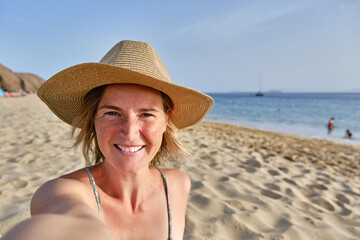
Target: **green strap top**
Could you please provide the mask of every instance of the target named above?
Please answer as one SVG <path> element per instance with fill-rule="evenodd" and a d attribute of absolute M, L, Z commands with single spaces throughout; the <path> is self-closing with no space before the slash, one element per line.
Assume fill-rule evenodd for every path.
<path fill-rule="evenodd" d="M 168 212 L 168 223 L 169 229 L 168 227 L 169 235 L 169 240 L 173 240 L 172 235 L 172 220 L 170 203 L 168 190 L 167 181 L 165 176 L 161 170 L 162 169 L 157 168 L 161 174 L 164 184 L 165 191 L 166 195 L 167 204 Z M 97 205 L 98 213 L 98 217 L 100 220 L 100 212 L 101 208 L 100 205 L 100 201 L 96 185 L 93 175 L 90 168 L 88 167 L 84 168 L 87 170 L 89 177 L 89 179 L 93 189 L 93 191 Z"/>
<path fill-rule="evenodd" d="M 89 177 L 90 182 L 92 186 L 94 195 L 96 200 L 98 212 L 98 217 L 100 220 L 100 208 L 101 210 L 100 206 L 100 202 L 98 193 L 95 181 L 90 168 L 88 167 L 84 168 L 87 170 Z"/>
<path fill-rule="evenodd" d="M 171 209 L 169 196 L 167 182 L 166 178 L 164 174 L 161 169 L 157 168 L 160 172 L 163 180 L 166 194 L 167 205 L 168 211 L 168 222 L 169 230 L 168 228 L 169 234 L 169 240 L 173 240 L 172 235 L 172 220 Z"/>

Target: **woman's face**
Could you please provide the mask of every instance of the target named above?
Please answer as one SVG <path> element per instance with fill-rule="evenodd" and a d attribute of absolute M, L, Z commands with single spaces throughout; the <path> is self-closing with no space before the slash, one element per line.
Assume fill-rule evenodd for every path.
<path fill-rule="evenodd" d="M 124 84 L 110 85 L 106 87 L 102 96 L 99 102 L 95 119 L 95 128 L 99 147 L 107 162 L 126 171 L 135 172 L 149 164 L 156 154 L 161 146 L 163 134 L 166 128 L 168 117 L 164 111 L 163 102 L 160 92 L 150 88 L 138 85 Z"/>

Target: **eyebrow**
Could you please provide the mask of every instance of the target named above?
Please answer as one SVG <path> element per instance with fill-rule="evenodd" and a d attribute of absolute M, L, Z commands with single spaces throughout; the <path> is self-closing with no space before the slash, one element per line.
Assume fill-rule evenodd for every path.
<path fill-rule="evenodd" d="M 99 107 L 98 110 L 105 109 L 107 109 L 120 110 L 122 109 L 112 105 L 103 105 Z"/>
<path fill-rule="evenodd" d="M 98 108 L 98 110 L 105 109 L 110 109 L 120 111 L 124 110 L 123 109 L 116 106 L 110 105 L 103 105 Z M 136 111 L 145 112 L 161 112 L 158 109 L 154 108 L 141 108 Z"/>

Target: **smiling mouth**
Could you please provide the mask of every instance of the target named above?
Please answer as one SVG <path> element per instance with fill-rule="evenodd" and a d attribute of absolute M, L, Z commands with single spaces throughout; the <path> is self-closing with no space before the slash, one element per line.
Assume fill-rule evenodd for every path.
<path fill-rule="evenodd" d="M 129 147 L 118 145 L 115 144 L 115 147 L 120 150 L 124 152 L 132 152 L 130 153 L 136 152 L 140 150 L 145 147 L 145 145 L 134 147 Z"/>

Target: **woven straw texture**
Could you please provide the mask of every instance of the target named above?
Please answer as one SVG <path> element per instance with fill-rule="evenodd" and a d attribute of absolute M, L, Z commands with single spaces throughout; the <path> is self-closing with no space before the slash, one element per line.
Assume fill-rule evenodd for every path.
<path fill-rule="evenodd" d="M 153 48 L 148 43 L 126 40 L 118 43 L 101 59 L 99 63 L 85 63 L 76 65 L 63 70 L 53 76 L 42 85 L 38 91 L 38 95 L 57 116 L 65 122 L 71 125 L 74 118 L 80 111 L 83 103 L 83 97 L 92 89 L 104 85 L 122 83 L 129 83 L 147 86 L 158 90 L 168 95 L 174 103 L 174 108 L 171 117 L 172 121 L 179 129 L 190 126 L 200 121 L 210 110 L 213 104 L 213 99 L 202 93 L 189 88 L 171 83 L 170 77 L 164 65 Z"/>

